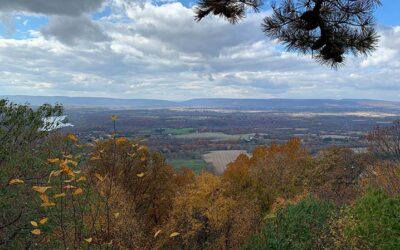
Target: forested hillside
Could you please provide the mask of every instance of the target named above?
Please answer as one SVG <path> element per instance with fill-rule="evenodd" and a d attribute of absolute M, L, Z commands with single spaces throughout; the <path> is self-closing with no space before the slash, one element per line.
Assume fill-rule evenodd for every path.
<path fill-rule="evenodd" d="M 335 147 L 320 151 L 316 156 L 312 156 L 299 140 L 294 138 L 283 144 L 256 147 L 251 156 L 241 155 L 219 176 L 206 171 L 196 174 L 191 170 L 185 168 L 177 170 L 167 164 L 162 155 L 149 149 L 143 142 L 120 137 L 118 133 L 118 116 L 110 117 L 110 137 L 90 143 L 82 142 L 76 135 L 48 129 L 54 127 L 46 118 L 63 115 L 63 107 L 46 105 L 36 109 L 23 105 L 17 105 L 1 100 L 0 108 L 0 249 L 231 249 L 398 249 L 400 245 L 400 171 L 398 164 L 400 157 L 400 123 L 377 128 L 369 133 L 370 151 L 358 154 L 348 149 Z"/>

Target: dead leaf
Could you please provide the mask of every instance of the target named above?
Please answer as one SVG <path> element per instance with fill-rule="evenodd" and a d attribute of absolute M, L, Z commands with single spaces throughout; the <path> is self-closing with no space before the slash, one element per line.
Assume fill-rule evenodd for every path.
<path fill-rule="evenodd" d="M 155 238 L 160 234 L 162 230 L 158 230 L 154 235 L 154 239 Z"/>

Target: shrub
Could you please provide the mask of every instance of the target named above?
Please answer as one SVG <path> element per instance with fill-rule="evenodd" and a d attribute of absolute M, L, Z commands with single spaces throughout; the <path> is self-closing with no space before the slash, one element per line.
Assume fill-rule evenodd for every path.
<path fill-rule="evenodd" d="M 356 249 L 400 249 L 400 195 L 391 198 L 387 193 L 380 189 L 368 189 L 370 190 L 352 206 L 347 207 L 342 213 L 341 217 L 337 222 L 337 246 L 340 248 L 344 246 L 350 246 Z"/>
<path fill-rule="evenodd" d="M 310 196 L 309 196 L 296 204 L 290 205 L 277 211 L 275 215 L 271 216 L 261 232 L 251 237 L 250 241 L 246 245 L 243 249 L 318 249 L 322 248 L 324 240 L 323 241 L 324 236 L 328 234 L 329 228 L 326 223 L 330 217 L 335 211 L 334 205 L 326 202 L 322 202 Z"/>

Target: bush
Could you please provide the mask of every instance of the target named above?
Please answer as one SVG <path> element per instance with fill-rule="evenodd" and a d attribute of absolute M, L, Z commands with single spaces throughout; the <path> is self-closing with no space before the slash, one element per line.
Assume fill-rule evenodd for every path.
<path fill-rule="evenodd" d="M 337 244 L 339 248 L 343 246 L 352 246 L 352 248 L 361 249 L 400 249 L 400 195 L 393 197 L 391 197 L 381 189 L 371 189 L 353 205 L 344 210 L 341 217 L 337 222 L 338 226 L 338 237 Z"/>
<path fill-rule="evenodd" d="M 320 249 L 323 245 L 323 237 L 328 234 L 329 228 L 326 223 L 336 208 L 332 204 L 320 201 L 310 196 L 296 204 L 290 205 L 285 208 L 278 210 L 277 213 L 268 220 L 263 230 L 259 233 L 253 236 L 244 248 L 249 250 L 258 249 Z"/>

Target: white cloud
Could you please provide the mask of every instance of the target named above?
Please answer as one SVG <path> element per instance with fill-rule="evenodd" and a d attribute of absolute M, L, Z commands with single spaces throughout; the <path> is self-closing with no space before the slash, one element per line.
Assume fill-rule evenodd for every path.
<path fill-rule="evenodd" d="M 260 25 L 262 18 L 268 13 L 249 14 L 248 18 L 237 25 L 231 25 L 212 16 L 199 23 L 194 22 L 192 10 L 177 2 L 156 5 L 146 2 L 135 4 L 121 0 L 112 0 L 109 6 L 113 13 L 96 21 L 89 20 L 86 14 L 80 14 L 73 18 L 59 15 L 51 16 L 49 26 L 43 28 L 42 33 L 31 31 L 35 36 L 27 40 L 0 39 L 0 87 L 2 94 L 36 94 L 138 98 L 186 99 L 200 97 L 239 97 L 256 98 L 279 97 L 302 98 L 356 98 L 399 99 L 400 81 L 400 27 L 380 27 L 381 41 L 379 49 L 369 58 L 349 58 L 345 66 L 337 71 L 319 65 L 309 57 L 285 52 L 274 41 L 270 41 L 263 35 Z"/>

